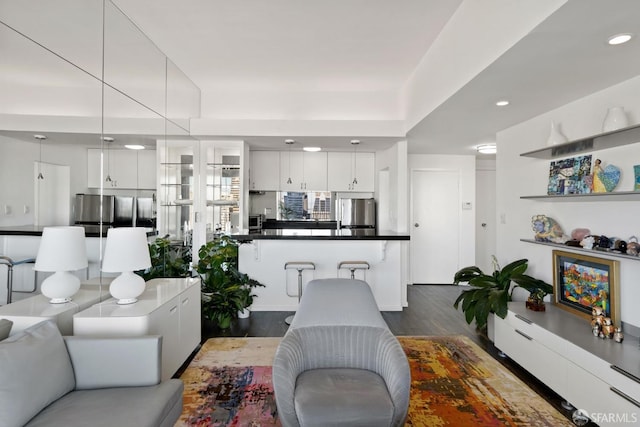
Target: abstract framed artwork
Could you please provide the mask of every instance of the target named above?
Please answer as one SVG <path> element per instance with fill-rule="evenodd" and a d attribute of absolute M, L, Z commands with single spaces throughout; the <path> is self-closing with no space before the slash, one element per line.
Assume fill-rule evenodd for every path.
<path fill-rule="evenodd" d="M 591 163 L 592 159 L 592 155 L 586 155 L 554 161 L 550 163 L 548 188 L 547 195 L 584 194 L 591 193 L 592 187 Z"/>
<path fill-rule="evenodd" d="M 553 250 L 554 283 L 554 303 L 560 308 L 570 311 L 579 316 L 590 319 L 593 307 L 601 307 L 606 317 L 611 318 L 614 325 L 619 326 L 619 261 L 612 260 L 557 250 Z"/>

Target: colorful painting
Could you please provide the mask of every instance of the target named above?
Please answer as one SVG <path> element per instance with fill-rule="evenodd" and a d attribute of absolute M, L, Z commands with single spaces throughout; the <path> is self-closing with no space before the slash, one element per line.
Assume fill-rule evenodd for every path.
<path fill-rule="evenodd" d="M 548 195 L 586 194 L 592 192 L 592 180 L 591 169 L 592 155 L 569 158 L 551 162 L 549 172 Z"/>
<path fill-rule="evenodd" d="M 617 306 L 617 293 L 618 261 L 604 259 L 572 253 L 554 250 L 553 254 L 554 268 L 554 285 L 555 303 L 559 306 L 576 312 L 576 313 L 590 319 L 593 307 L 601 307 L 606 317 L 610 317 L 615 325 L 618 319 Z"/>

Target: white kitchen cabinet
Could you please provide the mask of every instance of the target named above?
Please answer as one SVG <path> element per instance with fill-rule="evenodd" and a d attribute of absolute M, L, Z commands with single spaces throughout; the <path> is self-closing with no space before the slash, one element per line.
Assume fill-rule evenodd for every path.
<path fill-rule="evenodd" d="M 328 152 L 328 191 L 334 191 L 347 192 L 351 191 L 366 192 L 373 192 L 375 189 L 375 154 L 366 152 Z"/>
<path fill-rule="evenodd" d="M 137 150 L 137 184 L 136 188 L 143 189 L 155 190 L 157 181 L 156 178 L 157 161 L 156 150 Z"/>
<path fill-rule="evenodd" d="M 280 153 L 276 151 L 250 151 L 251 158 L 250 175 L 250 190 L 263 191 L 278 191 L 280 187 Z"/>
<path fill-rule="evenodd" d="M 280 153 L 280 185 L 279 187 L 281 191 L 327 191 L 327 153 L 323 152 L 312 152 L 286 151 Z M 287 181 L 291 179 L 290 183 Z"/>
<path fill-rule="evenodd" d="M 137 151 L 125 149 L 112 149 L 104 151 L 104 163 L 103 176 L 100 175 L 101 153 L 101 149 L 88 149 L 87 164 L 88 162 L 88 188 L 100 188 L 102 182 L 106 179 L 107 175 L 111 177 L 111 183 L 104 181 L 104 188 L 111 188 L 132 189 L 143 188 L 155 189 L 155 152 L 142 155 L 143 161 L 139 164 L 139 154 Z M 139 170 L 145 175 L 149 174 L 153 180 L 153 184 L 149 181 L 143 181 L 144 187 L 139 186 L 138 177 Z M 149 164 L 150 158 L 153 154 L 153 162 Z M 145 168 L 143 173 L 141 168 Z"/>
<path fill-rule="evenodd" d="M 164 278 L 150 280 L 146 285 L 146 289 L 135 304 L 120 305 L 112 298 L 73 315 L 73 330 L 75 335 L 128 336 L 155 335 L 162 335 L 162 380 L 171 378 L 189 356 L 197 347 L 201 339 L 200 280 L 193 278 Z"/>

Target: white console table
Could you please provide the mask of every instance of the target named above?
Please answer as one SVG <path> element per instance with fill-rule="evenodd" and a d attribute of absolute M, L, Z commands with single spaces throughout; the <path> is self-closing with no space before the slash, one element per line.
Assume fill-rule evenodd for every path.
<path fill-rule="evenodd" d="M 640 421 L 640 349 L 637 337 L 629 336 L 621 343 L 592 336 L 590 322 L 547 303 L 545 312 L 536 312 L 526 309 L 524 302 L 510 302 L 506 319 L 495 316 L 495 346 L 578 409 L 585 410 L 595 422 L 602 426 L 618 426 L 624 419 L 632 425 Z"/>
<path fill-rule="evenodd" d="M 101 287 L 93 285 L 83 285 L 79 291 L 73 296 L 71 302 L 60 304 L 53 304 L 49 303 L 50 299 L 40 294 L 17 301 L 0 307 L 0 318 L 4 318 L 14 322 L 11 331 L 12 335 L 32 325 L 48 319 L 53 319 L 56 323 L 62 335 L 73 335 L 73 315 L 93 305 L 111 297 L 108 291 L 108 287 Z"/>
<path fill-rule="evenodd" d="M 196 278 L 165 278 L 151 280 L 147 283 L 145 292 L 138 298 L 138 302 L 127 305 L 118 305 L 113 298 L 91 307 L 73 316 L 74 335 L 128 336 L 151 335 L 162 335 L 162 379 L 171 378 L 173 375 L 200 343 L 201 331 L 200 280 Z"/>

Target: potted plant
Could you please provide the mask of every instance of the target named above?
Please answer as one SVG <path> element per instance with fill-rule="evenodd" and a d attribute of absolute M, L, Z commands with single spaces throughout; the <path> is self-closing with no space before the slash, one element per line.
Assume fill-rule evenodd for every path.
<path fill-rule="evenodd" d="M 454 284 L 469 283 L 472 288 L 463 290 L 454 303 L 456 310 L 462 303 L 462 311 L 464 312 L 466 321 L 470 324 L 475 318 L 476 326 L 480 329 L 486 329 L 487 321 L 490 313 L 494 313 L 504 319 L 507 315 L 508 307 L 514 287 L 521 287 L 536 295 L 542 297 L 553 292 L 552 286 L 543 281 L 524 274 L 528 266 L 528 259 L 522 259 L 512 262 L 501 269 L 494 255 L 493 260 L 494 272 L 490 275 L 485 274 L 476 266 L 466 267 L 455 273 Z M 512 281 L 516 285 L 512 288 Z"/>
<path fill-rule="evenodd" d="M 238 243 L 229 236 L 223 235 L 202 246 L 198 251 L 199 259 L 196 269 L 202 281 L 202 314 L 204 319 L 223 329 L 230 327 L 231 321 L 237 317 L 239 312 L 249 307 L 253 302 L 252 289 L 258 286 L 265 286 L 238 270 Z"/>
<path fill-rule="evenodd" d="M 165 277 L 191 277 L 190 264 L 192 259 L 190 247 L 182 245 L 172 244 L 168 237 L 157 238 L 156 240 L 148 244 L 151 262 L 151 267 L 139 274 L 147 281 L 154 278 Z"/>

